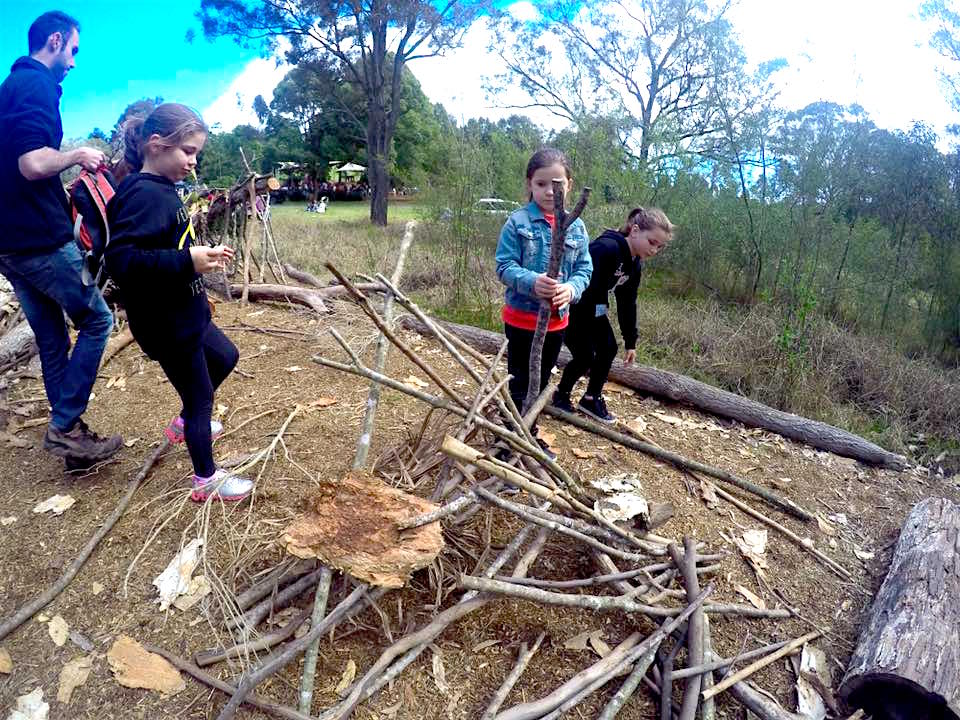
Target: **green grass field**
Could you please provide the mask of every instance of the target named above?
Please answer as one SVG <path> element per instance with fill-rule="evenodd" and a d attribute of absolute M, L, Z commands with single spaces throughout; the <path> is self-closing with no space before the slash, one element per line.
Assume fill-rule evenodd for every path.
<path fill-rule="evenodd" d="M 325 213 L 306 213 L 306 202 L 287 202 L 271 206 L 271 212 L 275 220 L 301 220 L 302 224 L 334 222 L 356 222 L 369 219 L 369 202 L 353 201 L 336 201 L 329 204 Z M 388 208 L 388 222 L 405 222 L 411 219 L 419 219 L 427 215 L 427 207 L 421 202 L 410 200 L 390 201 Z"/>

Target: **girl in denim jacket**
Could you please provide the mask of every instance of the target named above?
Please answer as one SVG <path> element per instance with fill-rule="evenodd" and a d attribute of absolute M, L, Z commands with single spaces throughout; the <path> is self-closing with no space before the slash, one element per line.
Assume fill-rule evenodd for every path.
<path fill-rule="evenodd" d="M 546 147 L 534 153 L 527 165 L 526 184 L 530 200 L 527 206 L 512 213 L 503 226 L 496 251 L 497 278 L 506 286 L 504 307 L 502 313 L 508 345 L 507 352 L 510 394 L 517 406 L 521 408 L 527 392 L 529 356 L 541 299 L 551 300 L 553 308 L 543 349 L 539 385 L 541 391 L 545 388 L 560 351 L 564 330 L 568 324 L 569 304 L 577 302 L 590 281 L 592 270 L 588 236 L 583 222 L 578 218 L 567 230 L 559 274 L 556 279 L 549 278 L 545 273 L 549 260 L 552 231 L 555 222 L 552 183 L 553 178 L 566 178 L 566 192 L 570 189 L 572 178 L 568 161 L 560 150 Z"/>

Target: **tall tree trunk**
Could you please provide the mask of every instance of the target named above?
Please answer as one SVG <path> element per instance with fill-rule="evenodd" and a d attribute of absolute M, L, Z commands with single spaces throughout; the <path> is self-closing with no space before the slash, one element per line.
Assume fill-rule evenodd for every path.
<path fill-rule="evenodd" d="M 906 216 L 903 217 L 897 245 L 897 250 L 896 259 L 892 270 L 882 313 L 879 331 L 881 335 L 884 333 L 888 317 L 888 313 L 894 289 L 898 279 L 902 273 L 901 263 L 903 244 L 905 235 L 906 223 Z"/>

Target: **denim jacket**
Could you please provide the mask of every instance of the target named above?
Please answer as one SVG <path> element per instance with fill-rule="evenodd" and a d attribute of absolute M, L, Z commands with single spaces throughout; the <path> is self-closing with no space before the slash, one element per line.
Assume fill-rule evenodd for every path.
<path fill-rule="evenodd" d="M 536 203 L 531 201 L 527 206 L 512 213 L 502 228 L 496 252 L 496 266 L 498 279 L 506 285 L 505 298 L 506 304 L 515 309 L 536 313 L 541 301 L 534 295 L 534 283 L 539 274 L 546 272 L 549 261 L 551 238 L 551 228 Z M 589 240 L 584 223 L 578 217 L 567 230 L 558 278 L 558 282 L 571 284 L 573 291 L 573 303 L 577 302 L 588 285 L 592 274 L 592 263 L 589 251 Z M 569 309 L 564 307 L 560 312 L 562 317 Z"/>

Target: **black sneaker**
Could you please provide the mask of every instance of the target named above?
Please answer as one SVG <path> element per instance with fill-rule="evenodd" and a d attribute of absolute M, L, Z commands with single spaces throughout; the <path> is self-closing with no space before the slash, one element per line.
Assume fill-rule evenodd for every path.
<path fill-rule="evenodd" d="M 550 460 L 554 461 L 558 458 L 556 454 L 549 446 L 544 440 L 537 436 L 536 435 L 535 439 L 537 443 Z"/>
<path fill-rule="evenodd" d="M 563 393 L 557 389 L 553 395 L 550 404 L 552 407 L 565 412 L 572 413 L 576 412 L 574 407 L 573 407 L 569 393 Z"/>
<path fill-rule="evenodd" d="M 45 450 L 62 457 L 70 457 L 76 460 L 96 461 L 103 460 L 113 455 L 119 450 L 123 443 L 121 435 L 114 435 L 108 438 L 104 438 L 91 431 L 83 420 L 79 420 L 70 431 L 63 431 L 50 424 L 44 438 L 43 446 Z"/>
<path fill-rule="evenodd" d="M 605 423 L 614 423 L 616 419 L 608 410 L 602 396 L 598 396 L 594 398 L 582 397 L 579 403 L 579 409 L 588 416 Z"/>

